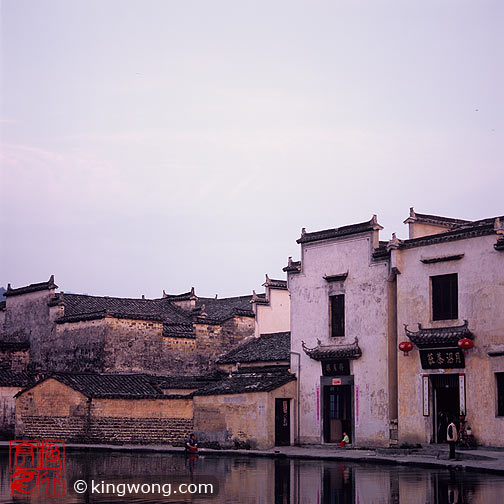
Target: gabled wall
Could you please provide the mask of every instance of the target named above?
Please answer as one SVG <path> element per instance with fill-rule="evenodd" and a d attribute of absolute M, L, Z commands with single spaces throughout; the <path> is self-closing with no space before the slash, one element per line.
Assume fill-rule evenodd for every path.
<path fill-rule="evenodd" d="M 411 331 L 416 331 L 418 322 L 425 328 L 458 326 L 467 320 L 469 329 L 474 335 L 474 348 L 465 354 L 465 368 L 437 370 L 422 370 L 420 361 L 419 352 L 416 348 L 406 358 L 400 353 L 398 357 L 399 391 L 399 438 L 401 442 L 424 443 L 431 442 L 433 430 L 432 388 L 430 392 L 430 415 L 423 417 L 422 390 L 422 374 L 466 373 L 466 394 L 467 420 L 478 443 L 486 445 L 504 446 L 504 417 L 496 417 L 496 393 L 495 372 L 504 372 L 504 357 L 490 357 L 487 352 L 494 345 L 504 345 L 504 252 L 495 250 L 496 235 L 490 235 L 406 249 L 397 252 L 401 273 L 397 278 L 398 292 L 398 325 L 399 341 L 408 340 L 404 331 L 404 323 Z M 430 276 L 458 273 L 458 320 L 431 321 L 431 305 Z M 444 257 L 457 254 L 464 255 L 458 260 L 426 264 L 420 261 L 426 258 Z"/>
<path fill-rule="evenodd" d="M 389 274 L 387 261 L 373 261 L 371 257 L 375 240 L 372 231 L 337 239 L 326 240 L 302 245 L 302 270 L 298 273 L 289 273 L 288 281 L 291 298 L 291 331 L 292 351 L 301 354 L 300 389 L 300 443 L 318 444 L 323 442 L 323 398 L 321 384 L 321 362 L 312 359 L 303 351 L 302 340 L 309 347 L 317 347 L 317 339 L 324 345 L 351 345 L 357 336 L 362 355 L 359 359 L 350 361 L 350 372 L 354 380 L 354 402 L 355 436 L 353 441 L 356 446 L 389 446 L 389 381 L 387 363 L 388 350 L 387 329 L 388 324 L 387 279 Z M 330 320 L 329 295 L 345 294 L 345 337 L 330 337 Z M 347 272 L 348 276 L 343 282 L 327 282 L 323 276 L 338 275 Z M 294 356 L 290 366 L 294 373 L 297 369 L 297 357 Z"/>

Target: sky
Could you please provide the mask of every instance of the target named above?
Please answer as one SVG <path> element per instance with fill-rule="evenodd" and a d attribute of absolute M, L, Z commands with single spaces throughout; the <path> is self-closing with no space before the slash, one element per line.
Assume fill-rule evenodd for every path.
<path fill-rule="evenodd" d="M 296 241 L 303 226 L 312 231 L 366 221 L 375 213 L 384 229 L 380 238 L 407 237 L 406 219 L 411 205 L 419 212 L 473 220 L 503 214 L 504 146 L 504 3 L 500 0 L 277 0 L 231 1 L 211 0 L 0 0 L 0 285 L 17 287 L 47 280 L 52 273 L 62 291 L 128 297 L 160 297 L 163 289 L 169 293 L 185 292 L 194 286 L 198 295 L 224 297 L 262 291 L 265 272 L 272 278 L 283 278 L 288 256 L 301 257 Z"/>

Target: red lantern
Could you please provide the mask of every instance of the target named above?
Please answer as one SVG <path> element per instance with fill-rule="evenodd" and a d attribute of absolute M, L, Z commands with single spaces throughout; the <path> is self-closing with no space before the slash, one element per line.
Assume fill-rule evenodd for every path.
<path fill-rule="evenodd" d="M 400 343 L 399 342 L 398 349 L 404 352 L 404 356 L 408 356 L 408 352 L 412 350 L 413 349 L 413 345 L 411 342 L 407 341 L 404 341 Z"/>
<path fill-rule="evenodd" d="M 472 340 L 468 338 L 463 338 L 458 341 L 458 347 L 464 350 L 465 351 L 473 348 L 474 344 Z"/>

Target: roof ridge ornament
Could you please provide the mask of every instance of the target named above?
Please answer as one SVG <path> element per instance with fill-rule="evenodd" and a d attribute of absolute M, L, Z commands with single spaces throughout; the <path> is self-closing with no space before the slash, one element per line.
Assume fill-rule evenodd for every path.
<path fill-rule="evenodd" d="M 370 221 L 369 222 L 370 225 L 372 226 L 373 230 L 381 230 L 385 229 L 380 225 L 377 220 L 377 214 L 373 214 L 373 215 Z"/>
<path fill-rule="evenodd" d="M 496 233 L 497 234 L 503 236 L 504 236 L 504 224 L 502 221 L 501 223 L 500 217 L 497 217 L 494 222 L 494 229 Z"/>
<path fill-rule="evenodd" d="M 396 233 L 392 233 L 392 237 L 387 244 L 387 251 L 399 249 L 403 242 L 403 241 L 397 238 Z"/>

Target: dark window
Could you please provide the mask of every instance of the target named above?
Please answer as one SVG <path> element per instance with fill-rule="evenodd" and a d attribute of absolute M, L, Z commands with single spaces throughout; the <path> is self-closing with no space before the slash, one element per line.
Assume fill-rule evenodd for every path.
<path fill-rule="evenodd" d="M 458 319 L 458 283 L 457 274 L 450 274 L 448 275 L 431 276 L 432 288 L 432 316 L 433 320 L 437 320 Z"/>
<path fill-rule="evenodd" d="M 340 336 L 344 336 L 345 332 L 345 325 L 344 302 L 344 295 L 336 295 L 330 297 L 331 321 L 331 336 L 336 337 Z"/>
<path fill-rule="evenodd" d="M 497 416 L 504 416 L 504 373 L 496 373 L 497 383 Z"/>

